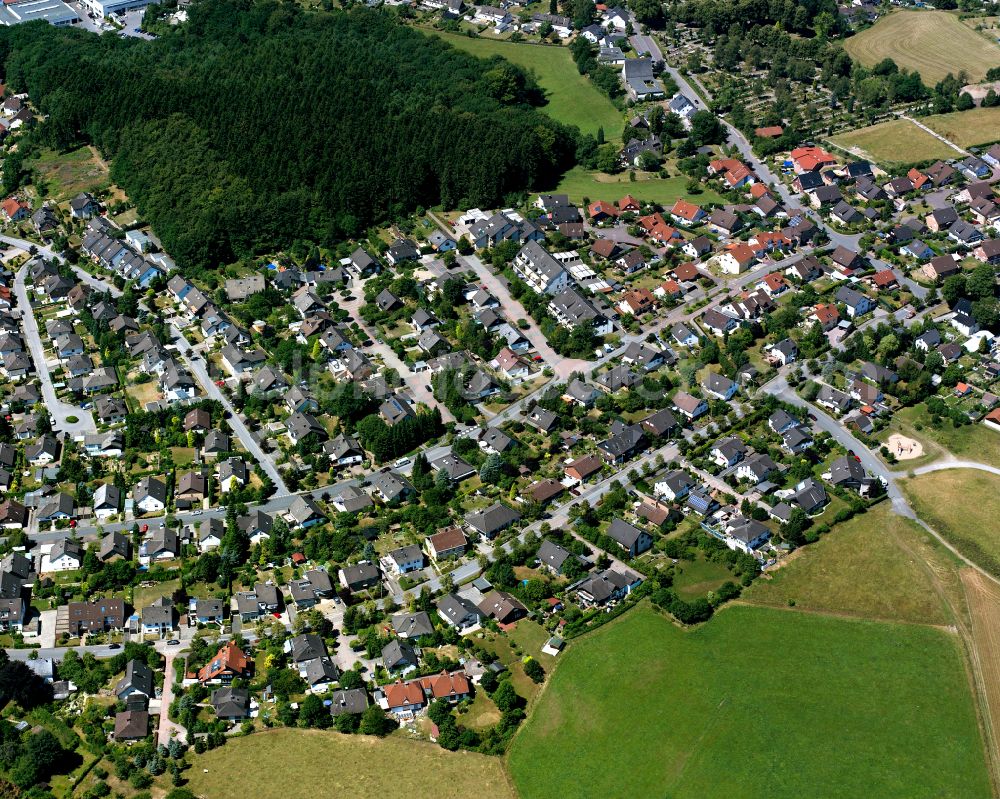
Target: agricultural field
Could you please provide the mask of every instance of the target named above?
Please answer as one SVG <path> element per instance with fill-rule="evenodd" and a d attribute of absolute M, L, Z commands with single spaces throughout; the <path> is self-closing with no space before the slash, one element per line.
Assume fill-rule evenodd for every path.
<path fill-rule="evenodd" d="M 925 455 L 919 459 L 899 462 L 892 468 L 905 471 L 936 460 L 949 453 L 957 458 L 977 461 L 1000 468 L 1000 433 L 981 424 L 970 424 L 957 427 L 949 420 L 943 420 L 938 428 L 933 426 L 925 405 L 921 404 L 916 406 L 904 408 L 895 413 L 889 427 L 878 437 L 885 441 L 892 433 L 900 433 L 923 443 Z"/>
<path fill-rule="evenodd" d="M 603 127 L 607 141 L 620 141 L 624 122 L 622 114 L 585 76 L 579 74 L 567 48 L 507 42 L 435 31 L 425 30 L 447 41 L 457 48 L 483 58 L 499 55 L 534 74 L 541 88 L 545 91 L 548 103 L 543 110 L 560 123 L 577 126 L 583 132 L 596 135 L 599 127 Z"/>
<path fill-rule="evenodd" d="M 1000 729 L 1000 587 L 996 583 L 972 568 L 964 568 L 961 575 L 971 618 L 972 644 L 976 655 L 975 662 L 993 731 Z"/>
<path fill-rule="evenodd" d="M 840 526 L 817 542 L 796 552 L 787 564 L 760 578 L 744 593 L 744 599 L 754 604 L 796 608 L 875 619 L 942 625 L 949 623 L 949 617 L 933 586 L 927 570 L 912 553 L 912 547 L 922 543 L 929 547 L 930 536 L 911 521 L 894 514 L 889 503 L 882 504 Z"/>
<path fill-rule="evenodd" d="M 709 189 L 704 189 L 698 194 L 689 194 L 686 189 L 688 178 L 679 176 L 664 179 L 645 173 L 637 173 L 636 181 L 631 181 L 627 172 L 616 175 L 593 172 L 578 166 L 565 173 L 556 190 L 569 196 L 572 201 L 580 204 L 585 197 L 590 201 L 604 200 L 613 203 L 628 193 L 632 193 L 638 200 L 658 203 L 665 206 L 672 206 L 677 199 L 683 197 L 695 203 L 725 202 L 720 195 Z"/>
<path fill-rule="evenodd" d="M 37 160 L 32 161 L 27 164 L 37 172 L 40 184 L 39 191 L 44 187 L 44 196 L 63 202 L 84 191 L 95 192 L 107 188 L 110 183 L 107 168 L 97 157 L 95 152 L 89 147 L 84 146 L 63 154 L 52 150 L 43 150 Z"/>
<path fill-rule="evenodd" d="M 405 775 L 407 790 L 412 796 L 445 799 L 467 799 L 472 796 L 489 796 L 501 799 L 516 799 L 499 759 L 467 752 L 449 752 L 433 744 L 407 740 L 401 737 L 378 739 L 362 736 L 347 736 L 332 732 L 282 728 L 230 739 L 225 746 L 195 757 L 188 787 L 197 795 L 217 799 L 244 799 L 249 795 L 257 799 L 313 799 L 318 796 L 387 796 L 399 793 L 400 775 Z"/>
<path fill-rule="evenodd" d="M 981 81 L 989 68 L 1000 64 L 1000 47 L 994 41 L 962 24 L 957 15 L 941 11 L 922 11 L 900 10 L 881 18 L 872 27 L 845 41 L 845 48 L 850 55 L 868 68 L 887 58 L 892 58 L 899 67 L 918 71 L 924 83 L 933 86 L 949 73 L 956 74 L 964 69 L 972 82 Z"/>
<path fill-rule="evenodd" d="M 931 116 L 921 119 L 921 122 L 961 147 L 970 147 L 989 144 L 1000 139 L 1000 106 L 991 108 L 977 108 L 966 111 Z"/>
<path fill-rule="evenodd" d="M 958 152 L 908 120 L 896 119 L 887 122 L 837 135 L 830 139 L 831 143 L 857 155 L 888 166 L 907 164 L 936 159 L 947 159 L 959 156 Z"/>
<path fill-rule="evenodd" d="M 987 797 L 991 793 L 983 746 L 956 636 L 925 626 L 848 620 L 795 611 L 731 606 L 697 629 L 682 631 L 646 604 L 593 634 L 572 644 L 511 748 L 509 770 L 523 799 L 558 799 L 579 795 L 579 786 L 588 785 L 588 794 L 615 796 L 668 796 L 675 799 L 738 796 L 744 799 L 815 796 L 832 797 L 878 796 L 882 799 L 952 796 Z"/>
<path fill-rule="evenodd" d="M 1000 527 L 996 524 L 1000 514 L 1000 477 L 987 472 L 960 468 L 927 473 L 900 482 L 918 516 L 948 540 L 963 554 L 978 565 L 1000 578 Z"/>

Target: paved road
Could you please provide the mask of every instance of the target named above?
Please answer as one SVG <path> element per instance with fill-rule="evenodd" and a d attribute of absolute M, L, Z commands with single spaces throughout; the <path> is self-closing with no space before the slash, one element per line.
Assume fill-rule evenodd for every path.
<path fill-rule="evenodd" d="M 35 316 L 31 309 L 25 284 L 26 266 L 22 266 L 16 274 L 14 286 L 18 304 L 22 311 L 22 328 L 36 371 L 41 383 L 44 404 L 50 415 L 53 430 L 63 432 L 74 437 L 96 432 L 97 428 L 91 413 L 76 406 L 67 404 L 58 399 L 46 361 L 41 337 Z M 70 417 L 75 417 L 77 421 L 70 421 Z"/>
<path fill-rule="evenodd" d="M 67 652 L 71 649 L 81 655 L 88 652 L 99 658 L 112 658 L 122 650 L 120 646 L 114 649 L 109 645 L 96 645 L 73 647 L 62 647 L 31 649 L 15 649 L 9 648 L 4 650 L 11 660 L 27 661 L 32 652 L 37 653 L 37 657 L 43 659 L 50 658 L 57 662 L 61 662 Z"/>
<path fill-rule="evenodd" d="M 647 35 L 633 35 L 629 40 L 637 54 L 648 54 L 654 61 L 664 61 L 660 47 L 652 37 Z"/>
<path fill-rule="evenodd" d="M 813 424 L 832 435 L 837 442 L 857 455 L 861 464 L 869 474 L 881 477 L 885 483 L 887 495 L 896 514 L 912 520 L 924 529 L 957 558 L 967 566 L 974 569 L 995 584 L 1000 584 L 998 579 L 962 553 L 914 512 L 897 482 L 901 475 L 892 473 L 872 451 L 821 409 L 810 404 L 796 394 L 788 384 L 783 372 L 762 389 L 807 411 L 817 420 Z M 915 473 L 931 472 L 946 468 L 972 468 L 990 472 L 1000 472 L 993 467 L 968 461 L 950 461 L 944 464 L 933 464 L 915 469 Z"/>
<path fill-rule="evenodd" d="M 250 432 L 229 400 L 211 378 L 207 371 L 204 359 L 200 357 L 191 357 L 191 344 L 177 327 L 171 325 L 171 334 L 175 337 L 178 350 L 187 366 L 210 398 L 219 401 L 229 413 L 227 421 L 242 443 L 262 467 L 276 488 L 275 497 L 282 497 L 290 494 L 272 458 L 263 450 L 255 436 Z"/>

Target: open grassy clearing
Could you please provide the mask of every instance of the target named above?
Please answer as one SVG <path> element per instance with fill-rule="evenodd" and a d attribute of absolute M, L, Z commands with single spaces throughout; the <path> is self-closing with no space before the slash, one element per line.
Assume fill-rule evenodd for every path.
<path fill-rule="evenodd" d="M 930 576 L 912 554 L 904 550 L 900 544 L 929 543 L 931 537 L 914 523 L 894 514 L 889 503 L 882 504 L 840 526 L 816 543 L 799 551 L 788 564 L 757 580 L 744 594 L 745 600 L 757 604 L 788 607 L 793 601 L 796 608 L 854 615 L 869 618 L 932 624 L 947 624 L 949 618 L 931 583 Z"/>
<path fill-rule="evenodd" d="M 981 81 L 990 67 L 1000 64 L 1000 46 L 963 24 L 955 14 L 938 11 L 920 11 L 900 10 L 883 17 L 870 28 L 845 41 L 845 48 L 850 55 L 868 68 L 888 57 L 893 59 L 899 67 L 918 71 L 924 83 L 933 86 L 950 72 L 956 75 L 961 70 L 965 70 L 971 81 Z"/>
<path fill-rule="evenodd" d="M 669 207 L 679 198 L 683 197 L 695 203 L 720 202 L 725 201 L 718 193 L 707 189 L 698 194 L 689 194 L 686 189 L 688 179 L 680 176 L 663 179 L 638 172 L 636 181 L 631 181 L 627 173 L 612 175 L 590 171 L 578 166 L 565 173 L 557 188 L 559 192 L 567 194 L 574 202 L 581 203 L 585 197 L 591 202 L 599 200 L 614 202 L 629 193 L 641 201 L 655 202 Z"/>
<path fill-rule="evenodd" d="M 968 469 L 952 469 L 927 474 L 904 480 L 901 484 L 917 514 L 971 560 L 996 576 L 1000 576 L 1000 526 L 997 522 L 1000 517 L 1000 477 L 986 472 Z"/>
<path fill-rule="evenodd" d="M 923 444 L 926 455 L 921 458 L 896 464 L 893 468 L 904 471 L 938 459 L 948 452 L 958 458 L 976 461 L 989 465 L 1000 467 L 1000 433 L 981 424 L 973 424 L 957 427 L 949 420 L 943 420 L 939 428 L 932 426 L 924 403 L 916 406 L 905 408 L 895 413 L 889 427 L 878 437 L 884 441 L 893 433 L 899 433 L 914 438 Z"/>
<path fill-rule="evenodd" d="M 921 119 L 921 122 L 961 147 L 969 147 L 988 144 L 1000 140 L 1000 106 L 991 108 L 978 108 L 963 112 L 935 115 Z"/>
<path fill-rule="evenodd" d="M 692 599 L 705 596 L 708 592 L 716 589 L 725 582 L 733 579 L 732 574 L 724 565 L 712 562 L 699 555 L 696 561 L 679 563 L 675 568 L 674 587 L 683 599 Z"/>
<path fill-rule="evenodd" d="M 833 144 L 855 154 L 883 164 L 890 165 L 913 163 L 934 159 L 946 159 L 958 156 L 958 152 L 908 120 L 895 119 L 887 122 L 837 135 L 829 139 Z"/>
<path fill-rule="evenodd" d="M 282 728 L 231 739 L 225 746 L 195 757 L 189 787 L 196 795 L 218 799 L 311 799 L 318 796 L 337 796 L 346 799 L 398 794 L 402 779 L 411 796 L 446 799 L 467 799 L 472 796 L 488 796 L 513 799 L 515 795 L 508 783 L 499 759 L 467 752 L 449 752 L 433 744 L 407 740 L 401 737 L 378 739 L 362 736 L 347 736 L 330 732 Z"/>
<path fill-rule="evenodd" d="M 68 200 L 81 192 L 88 191 L 93 192 L 107 188 L 110 182 L 107 169 L 100 161 L 89 147 L 83 146 L 77 149 L 64 153 L 46 149 L 42 151 L 38 159 L 28 164 L 36 170 L 46 189 L 46 195 L 60 202 Z"/>
<path fill-rule="evenodd" d="M 734 605 L 692 632 L 679 629 L 646 605 L 571 646 L 515 742 L 509 757 L 510 771 L 523 799 L 577 797 L 583 784 L 591 795 L 695 797 L 881 797 L 988 797 L 991 792 L 975 715 L 956 638 L 935 628 L 840 619 L 811 614 Z"/>
<path fill-rule="evenodd" d="M 603 127 L 607 141 L 620 141 L 624 122 L 622 114 L 586 77 L 579 74 L 567 48 L 506 42 L 428 30 L 426 31 L 447 41 L 457 48 L 483 58 L 498 55 L 533 73 L 548 99 L 548 104 L 542 109 L 560 123 L 577 126 L 583 132 L 596 135 L 599 127 Z"/>

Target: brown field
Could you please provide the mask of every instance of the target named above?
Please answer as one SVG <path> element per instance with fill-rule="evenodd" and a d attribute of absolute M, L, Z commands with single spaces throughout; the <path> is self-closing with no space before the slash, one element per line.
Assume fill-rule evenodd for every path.
<path fill-rule="evenodd" d="M 963 69 L 972 81 L 981 81 L 990 67 L 1000 64 L 1000 49 L 994 41 L 962 24 L 957 15 L 941 11 L 927 11 L 903 10 L 884 16 L 872 27 L 845 41 L 845 48 L 850 55 L 868 68 L 888 57 L 893 59 L 899 67 L 918 71 L 925 84 L 932 86 L 950 73 L 957 75 Z"/>
<path fill-rule="evenodd" d="M 980 706 L 985 704 L 989 717 L 984 721 L 988 727 L 986 738 L 990 749 L 995 753 L 997 745 L 996 731 L 1000 729 L 1000 585 L 971 568 L 961 569 L 961 576 L 971 616 L 971 650 L 972 665 L 978 676 L 978 689 L 984 696 L 980 698 Z"/>
<path fill-rule="evenodd" d="M 988 144 L 1000 140 L 1000 106 L 991 108 L 978 108 L 967 111 L 929 116 L 920 120 L 930 128 L 961 147 L 969 147 Z"/>

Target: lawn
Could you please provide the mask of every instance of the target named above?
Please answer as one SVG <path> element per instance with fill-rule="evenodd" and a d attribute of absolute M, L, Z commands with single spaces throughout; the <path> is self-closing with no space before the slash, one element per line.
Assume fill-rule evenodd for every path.
<path fill-rule="evenodd" d="M 675 566 L 674 587 L 682 598 L 690 600 L 699 597 L 704 597 L 710 591 L 714 590 L 728 580 L 734 579 L 731 573 L 724 565 L 709 561 L 700 555 L 694 562 L 682 561 Z"/>
<path fill-rule="evenodd" d="M 929 116 L 921 120 L 926 125 L 956 144 L 963 147 L 969 147 L 988 144 L 1000 140 L 1000 107 L 972 109 L 968 111 Z"/>
<path fill-rule="evenodd" d="M 688 798 L 879 797 L 989 797 L 990 789 L 982 744 L 956 637 L 934 628 L 839 619 L 812 614 L 733 605 L 693 632 L 680 629 L 645 605 L 575 643 L 565 654 L 540 701 L 513 743 L 508 766 L 523 799 L 558 799 L 581 795 L 580 786 L 588 786 L 587 795 Z"/>
<path fill-rule="evenodd" d="M 686 191 L 688 179 L 682 176 L 663 179 L 656 177 L 644 177 L 631 181 L 627 173 L 612 175 L 587 170 L 578 166 L 565 173 L 557 188 L 558 192 L 565 193 L 575 202 L 582 202 L 585 197 L 590 201 L 603 200 L 613 203 L 629 192 L 641 201 L 654 202 L 669 207 L 679 198 L 683 197 L 695 203 L 724 202 L 723 197 L 708 188 L 697 194 L 691 194 Z"/>
<path fill-rule="evenodd" d="M 559 122 L 578 127 L 583 132 L 596 135 L 599 127 L 603 127 L 607 141 L 620 141 L 624 122 L 622 113 L 586 77 L 579 74 L 568 48 L 506 42 L 435 31 L 427 31 L 447 41 L 457 48 L 483 58 L 498 55 L 534 74 L 539 86 L 544 90 L 548 103 L 543 110 Z"/>
<path fill-rule="evenodd" d="M 505 776 L 500 759 L 467 752 L 451 753 L 433 744 L 392 737 L 381 740 L 364 736 L 347 736 L 336 733 L 282 728 L 231 739 L 224 746 L 194 758 L 189 787 L 196 795 L 218 799 L 313 799 L 318 796 L 337 796 L 349 799 L 364 797 L 398 795 L 402 778 L 411 796 L 441 799 L 466 799 L 472 796 L 487 796 L 510 799 L 515 796 Z"/>
<path fill-rule="evenodd" d="M 956 15 L 940 11 L 897 11 L 882 18 L 872 27 L 845 41 L 845 48 L 851 56 L 870 68 L 889 56 L 899 67 L 918 71 L 924 83 L 933 86 L 950 72 L 957 75 L 960 70 L 965 70 L 971 82 L 981 81 L 990 67 L 1000 64 L 1000 47 L 988 38 L 964 26 Z"/>
<path fill-rule="evenodd" d="M 868 618 L 940 624 L 948 623 L 948 617 L 932 586 L 928 574 L 902 546 L 912 546 L 930 537 L 912 522 L 894 514 L 889 503 L 882 504 L 838 527 L 815 543 L 797 552 L 787 564 L 756 581 L 744 594 L 745 600 L 757 604 L 787 607 L 793 602 L 797 608 L 862 616 Z"/>
<path fill-rule="evenodd" d="M 938 459 L 945 450 L 960 459 L 970 459 L 1000 468 L 1000 433 L 981 424 L 970 424 L 957 427 L 949 420 L 943 420 L 939 427 L 932 426 L 925 404 L 902 409 L 895 414 L 886 432 L 878 437 L 884 441 L 895 431 L 916 439 L 924 444 L 926 456 L 915 460 L 898 462 L 893 468 L 899 470 L 906 470 Z"/>
<path fill-rule="evenodd" d="M 986 472 L 967 469 L 953 469 L 918 476 L 901 482 L 903 488 L 919 516 L 949 541 L 968 558 L 996 576 L 1000 576 L 1000 526 L 996 523 L 1000 515 L 1000 477 Z"/>
<path fill-rule="evenodd" d="M 162 596 L 171 597 L 176 590 L 180 588 L 180 578 L 156 584 L 150 586 L 136 586 L 133 590 L 133 605 L 136 609 L 141 610 L 151 604 Z"/>
<path fill-rule="evenodd" d="M 857 155 L 888 165 L 912 163 L 934 159 L 946 159 L 958 156 L 958 152 L 908 120 L 897 119 L 835 136 L 830 139 L 832 143 Z"/>
<path fill-rule="evenodd" d="M 66 201 L 83 191 L 94 192 L 105 188 L 110 184 L 107 170 L 99 161 L 89 147 L 84 146 L 77 149 L 64 153 L 46 149 L 32 165 L 38 173 L 41 182 L 45 187 L 46 196 L 51 197 L 59 201 Z"/>

